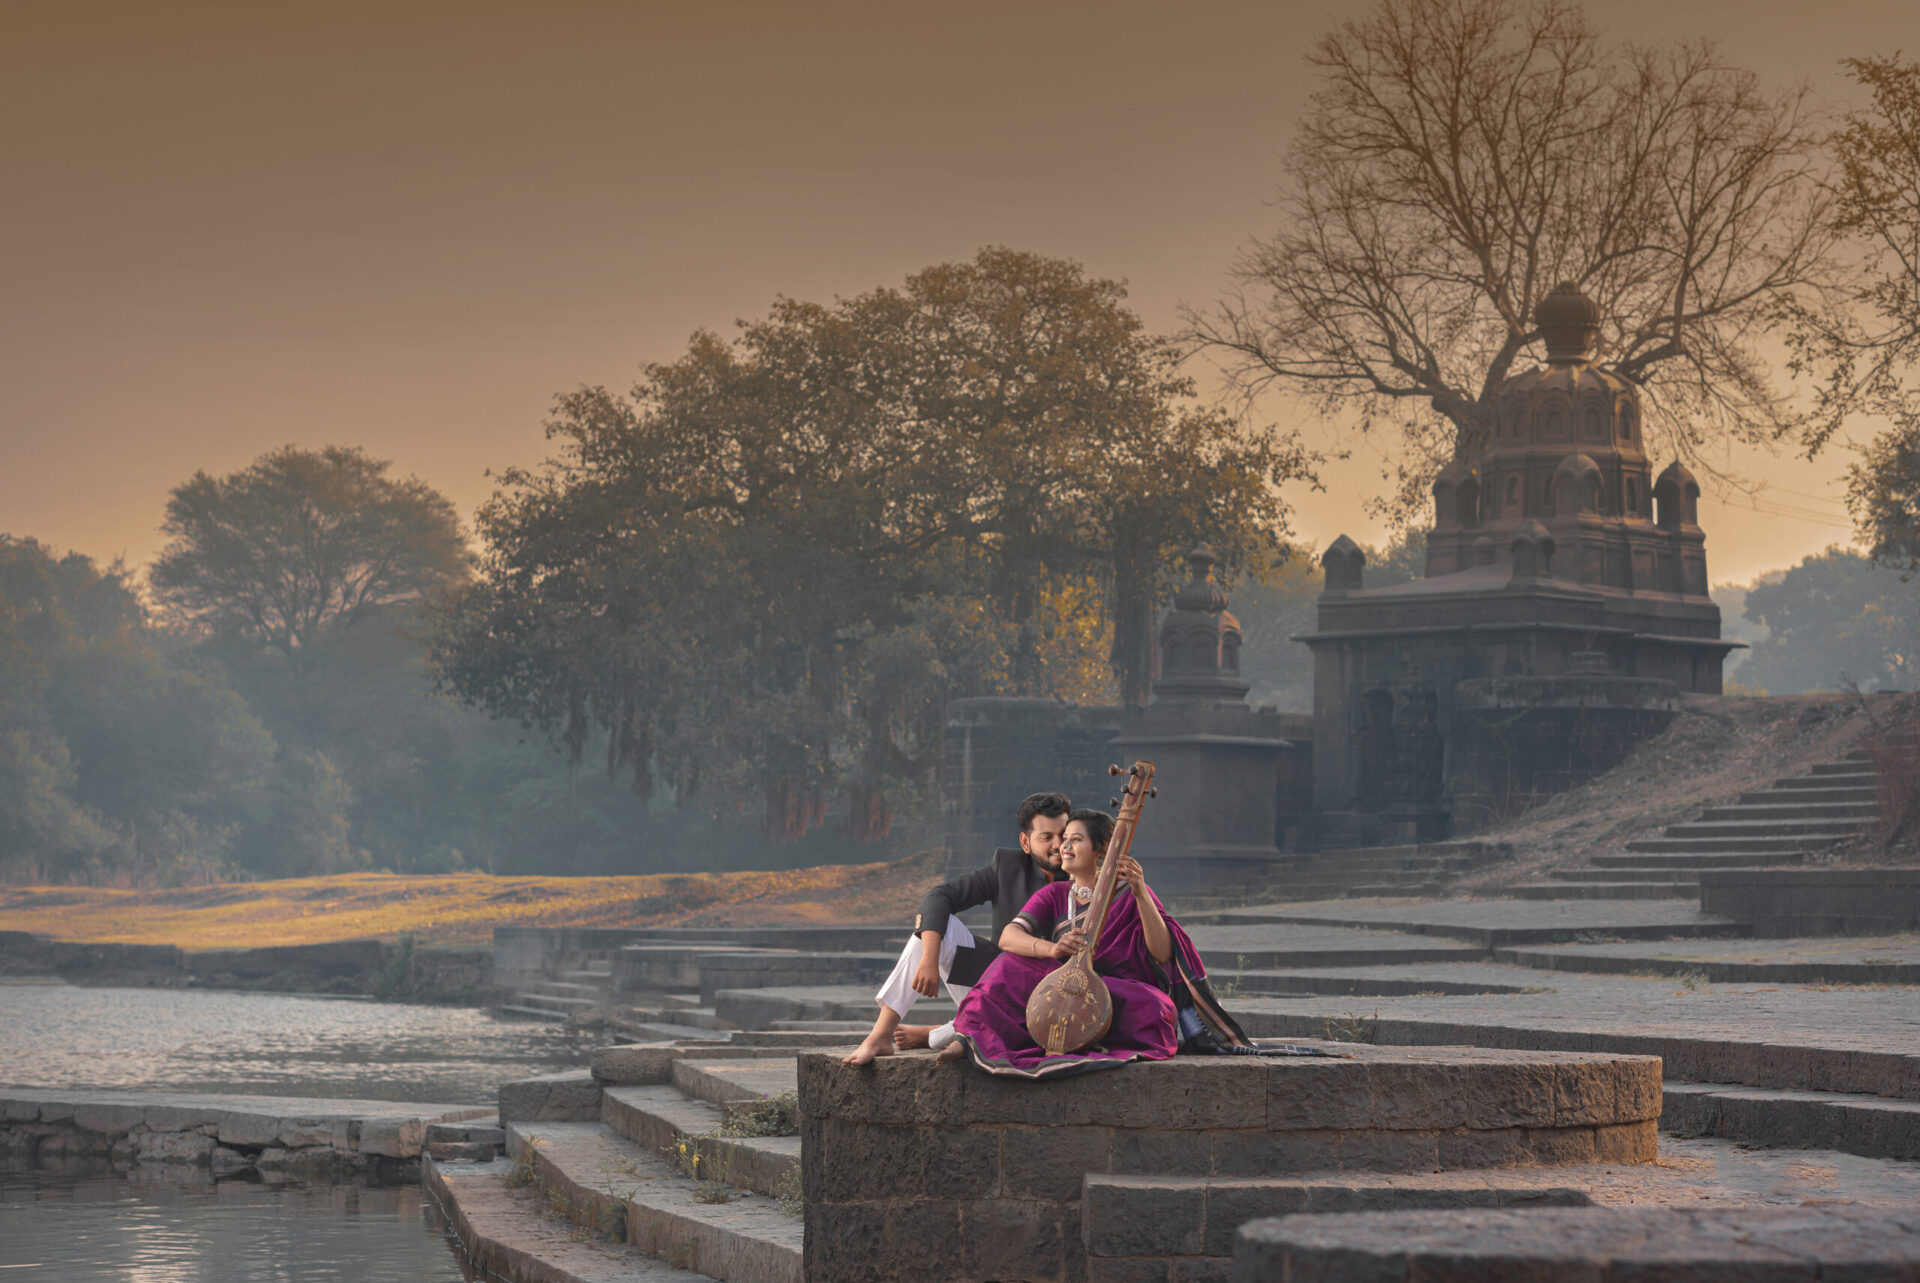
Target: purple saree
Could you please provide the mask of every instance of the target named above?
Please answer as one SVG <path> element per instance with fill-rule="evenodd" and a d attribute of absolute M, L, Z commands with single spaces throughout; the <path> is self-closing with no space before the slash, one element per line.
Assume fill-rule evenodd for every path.
<path fill-rule="evenodd" d="M 1026 1004 L 1035 986 L 1061 962 L 1000 953 L 966 997 L 954 1020 L 956 1033 L 977 1066 L 990 1073 L 1034 1079 L 1115 1067 L 1135 1059 L 1159 1060 L 1172 1057 L 1180 1047 L 1181 1033 L 1174 992 L 1185 992 L 1185 976 L 1204 977 L 1204 970 L 1189 938 L 1161 905 L 1174 947 L 1174 959 L 1162 966 L 1148 951 L 1137 906 L 1124 884 L 1116 890 L 1094 959 L 1096 972 L 1105 980 L 1113 1001 L 1113 1023 L 1103 1040 L 1077 1053 L 1049 1057 L 1028 1034 L 1025 1021 Z M 1057 939 L 1066 933 L 1071 882 L 1058 881 L 1038 891 L 1014 920 L 1037 939 Z"/>

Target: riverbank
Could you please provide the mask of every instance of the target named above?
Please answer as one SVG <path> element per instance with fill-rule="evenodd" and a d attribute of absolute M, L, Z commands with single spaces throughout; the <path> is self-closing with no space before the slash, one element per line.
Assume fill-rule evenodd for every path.
<path fill-rule="evenodd" d="M 886 863 L 824 866 L 782 871 L 599 877 L 492 876 L 487 874 L 405 875 L 374 873 L 147 890 L 74 886 L 0 886 L 0 932 L 31 933 L 55 942 L 173 947 L 187 954 L 411 938 L 417 947 L 478 948 L 490 945 L 494 926 L 728 926 L 786 922 L 905 920 L 940 867 L 938 856 L 928 854 Z"/>

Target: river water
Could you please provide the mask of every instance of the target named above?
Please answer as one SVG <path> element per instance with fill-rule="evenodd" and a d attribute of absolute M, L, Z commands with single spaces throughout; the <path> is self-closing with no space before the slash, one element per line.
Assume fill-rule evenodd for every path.
<path fill-rule="evenodd" d="M 94 988 L 59 985 L 0 985 L 0 1084 L 42 1087 L 144 1088 L 465 1104 L 491 1102 L 501 1082 L 582 1065 L 585 1051 L 605 1038 L 542 1022 L 502 1020 L 482 1009 L 357 1001 L 293 995 L 192 990 Z"/>
<path fill-rule="evenodd" d="M 491 1102 L 500 1082 L 579 1066 L 602 1037 L 540 1022 L 501 1020 L 479 1009 L 378 1003 L 278 994 L 0 984 L 0 1084 L 60 1088 L 141 1088 L 462 1104 Z M 66 1283 L 252 1283 L 461 1279 L 456 1257 L 425 1212 L 419 1188 L 279 1187 L 209 1179 L 204 1172 L 161 1171 L 87 1178 L 0 1171 L 0 1281 L 47 1278 Z"/>
<path fill-rule="evenodd" d="M 382 1283 L 450 1283 L 463 1277 L 454 1249 L 428 1220 L 419 1188 L 274 1187 L 231 1181 L 187 1180 L 177 1173 L 130 1178 L 0 1177 L 0 1280 L 48 1279 L 66 1283 Z"/>

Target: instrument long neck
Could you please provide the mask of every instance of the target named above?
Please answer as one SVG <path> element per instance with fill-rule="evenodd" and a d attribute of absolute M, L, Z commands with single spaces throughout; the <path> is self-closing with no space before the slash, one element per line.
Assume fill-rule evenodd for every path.
<path fill-rule="evenodd" d="M 1129 850 L 1135 826 L 1132 807 L 1123 809 L 1112 835 L 1097 879 L 1085 929 L 1087 943 L 1083 954 L 1090 964 L 1109 910 L 1117 881 L 1117 870 L 1120 860 Z"/>

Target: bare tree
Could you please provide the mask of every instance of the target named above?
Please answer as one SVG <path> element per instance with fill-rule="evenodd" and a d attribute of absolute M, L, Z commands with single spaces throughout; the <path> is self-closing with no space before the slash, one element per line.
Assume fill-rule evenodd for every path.
<path fill-rule="evenodd" d="M 1816 299 L 1791 298 L 1781 306 L 1795 371 L 1819 379 L 1802 437 L 1809 455 L 1816 453 L 1850 420 L 1877 418 L 1886 424 L 1850 470 L 1849 504 L 1864 542 L 1877 559 L 1910 571 L 1920 568 L 1920 196 L 1920 63 L 1895 56 L 1848 59 L 1844 64 L 1870 96 L 1868 107 L 1847 111 L 1830 141 L 1836 160 L 1833 217 L 1853 269 L 1845 290 Z"/>
<path fill-rule="evenodd" d="M 1308 59 L 1322 79 L 1287 157 L 1279 230 L 1242 250 L 1231 295 L 1214 308 L 1189 315 L 1191 339 L 1220 355 L 1246 394 L 1276 385 L 1311 394 L 1326 412 L 1354 416 L 1363 432 L 1390 422 L 1405 434 L 1395 511 L 1411 513 L 1432 470 L 1450 458 L 1477 454 L 1491 431 L 1491 398 L 1533 341 L 1533 304 L 1562 280 L 1576 283 L 1602 307 L 1599 359 L 1643 387 L 1652 429 L 1690 459 L 1712 439 L 1772 440 L 1796 422 L 1755 348 L 1777 299 L 1824 284 L 1833 245 L 1818 174 L 1820 133 L 1804 91 L 1771 92 L 1701 43 L 1658 49 L 1604 43 L 1578 8 L 1561 0 L 1385 0 L 1320 39 Z"/>

